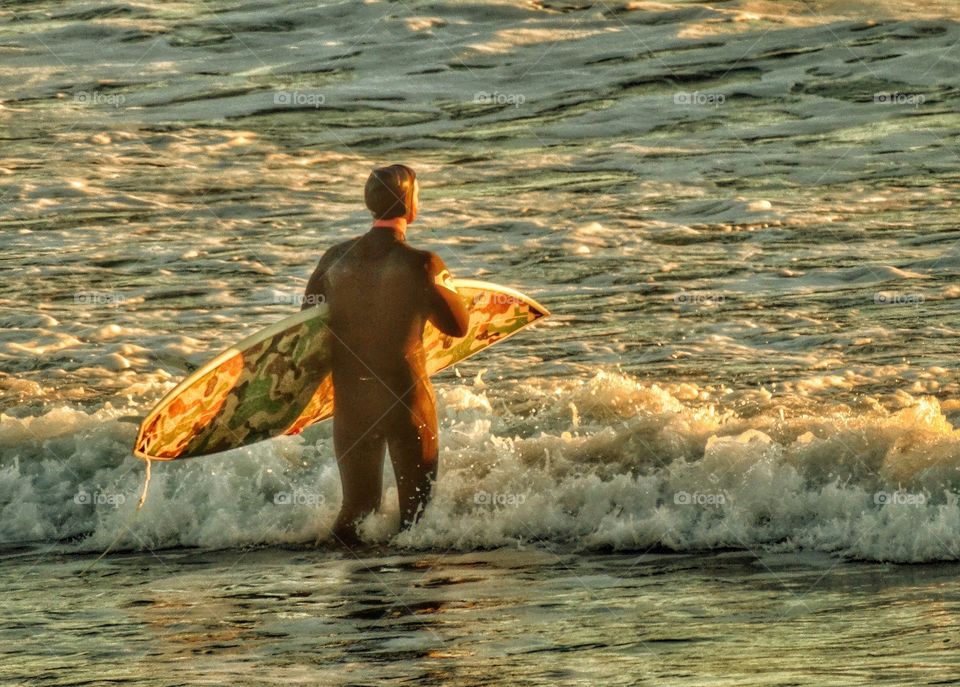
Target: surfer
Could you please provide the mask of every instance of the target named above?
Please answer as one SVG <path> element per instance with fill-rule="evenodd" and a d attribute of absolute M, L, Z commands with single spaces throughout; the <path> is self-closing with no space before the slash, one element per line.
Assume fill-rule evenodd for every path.
<path fill-rule="evenodd" d="M 411 247 L 405 240 L 407 226 L 417 218 L 419 185 L 413 168 L 398 164 L 373 170 L 366 183 L 363 197 L 375 220 L 367 234 L 332 246 L 322 257 L 307 284 L 303 308 L 319 302 L 328 303 L 332 338 L 332 374 L 335 397 L 333 434 L 343 496 L 341 509 L 333 528 L 333 535 L 345 544 L 357 543 L 356 524 L 380 506 L 384 452 L 388 449 L 396 477 L 402 528 L 414 523 L 429 501 L 437 473 L 438 435 L 434 393 L 427 374 L 422 335 L 426 320 L 449 336 L 465 336 L 470 316 L 465 304 L 452 284 L 450 273 L 438 255 Z"/>

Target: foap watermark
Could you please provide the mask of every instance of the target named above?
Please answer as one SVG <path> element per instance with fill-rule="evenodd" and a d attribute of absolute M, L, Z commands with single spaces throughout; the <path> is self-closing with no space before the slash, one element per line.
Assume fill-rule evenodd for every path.
<path fill-rule="evenodd" d="M 314 492 L 295 489 L 291 491 L 281 491 L 274 494 L 273 500 L 274 504 L 280 505 L 317 506 L 325 503 L 326 499 L 321 493 Z"/>
<path fill-rule="evenodd" d="M 476 293 L 471 299 L 471 304 L 476 308 L 482 308 L 488 306 L 502 306 L 507 308 L 524 304 L 523 300 L 510 294 L 491 291 Z"/>
<path fill-rule="evenodd" d="M 311 107 L 315 109 L 322 107 L 325 103 L 326 99 L 324 94 L 313 90 L 305 90 L 293 89 L 273 92 L 273 103 L 278 106 L 296 108 L 304 108 Z"/>
<path fill-rule="evenodd" d="M 874 104 L 905 105 L 916 108 L 925 103 L 926 97 L 922 94 L 917 94 L 897 92 L 876 92 L 873 97 Z"/>
<path fill-rule="evenodd" d="M 719 305 L 725 302 L 725 297 L 723 294 L 703 292 L 690 292 L 685 291 L 674 294 L 673 299 L 674 304 L 679 305 L 708 306 L 714 306 Z"/>
<path fill-rule="evenodd" d="M 923 294 L 917 293 L 909 293 L 889 292 L 885 291 L 875 293 L 873 297 L 874 303 L 878 305 L 919 305 L 925 303 L 925 298 Z"/>
<path fill-rule="evenodd" d="M 73 497 L 73 502 L 79 505 L 108 505 L 116 508 L 125 503 L 127 497 L 123 493 L 98 491 L 89 491 L 84 488 L 80 488 Z"/>
<path fill-rule="evenodd" d="M 474 493 L 474 504 L 484 506 L 518 506 L 525 502 L 527 496 L 523 493 L 493 492 L 489 492 L 481 490 Z"/>
<path fill-rule="evenodd" d="M 281 304 L 302 307 L 305 305 L 310 306 L 318 306 L 326 303 L 326 297 L 322 294 L 285 293 L 279 292 L 274 292 L 270 299 L 270 303 L 275 304 Z"/>
<path fill-rule="evenodd" d="M 114 292 L 83 291 L 74 293 L 73 300 L 75 305 L 94 306 L 98 307 L 107 306 L 114 306 L 122 304 L 126 299 L 122 294 Z"/>
<path fill-rule="evenodd" d="M 674 505 L 685 506 L 718 507 L 725 505 L 730 496 L 724 491 L 698 491 L 692 492 L 682 491 L 674 492 Z"/>
<path fill-rule="evenodd" d="M 673 95 L 673 101 L 675 105 L 682 106 L 707 107 L 713 107 L 717 108 L 726 103 L 726 98 L 723 93 L 694 91 L 692 92 L 678 92 Z"/>
<path fill-rule="evenodd" d="M 903 490 L 897 490 L 892 492 L 882 491 L 875 492 L 873 499 L 875 504 L 879 506 L 892 505 L 917 506 L 922 506 L 926 504 L 927 500 L 925 493 L 908 492 Z"/>
<path fill-rule="evenodd" d="M 493 104 L 498 105 L 511 105 L 518 108 L 526 102 L 526 97 L 520 93 L 503 93 L 495 91 L 493 92 L 480 91 L 473 94 L 473 103 L 487 105 Z"/>
<path fill-rule="evenodd" d="M 126 101 L 125 95 L 115 93 L 106 93 L 99 91 L 80 91 L 74 94 L 73 99 L 75 103 L 85 106 L 105 106 L 117 108 L 121 107 Z"/>

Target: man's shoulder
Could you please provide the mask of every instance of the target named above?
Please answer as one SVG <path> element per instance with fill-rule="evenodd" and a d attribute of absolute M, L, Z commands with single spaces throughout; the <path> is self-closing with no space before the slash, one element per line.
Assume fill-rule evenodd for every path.
<path fill-rule="evenodd" d="M 350 251 L 351 248 L 359 241 L 361 237 L 355 237 L 350 239 L 337 243 L 329 247 L 324 253 L 321 260 L 328 260 L 335 259 Z"/>
<path fill-rule="evenodd" d="M 435 271 L 443 268 L 444 264 L 441 258 L 435 253 L 431 251 L 412 247 L 407 244 L 406 247 L 411 257 L 426 270 Z"/>
<path fill-rule="evenodd" d="M 328 252 L 344 252 L 354 246 L 362 237 L 361 235 L 340 242 L 335 244 L 328 249 Z"/>

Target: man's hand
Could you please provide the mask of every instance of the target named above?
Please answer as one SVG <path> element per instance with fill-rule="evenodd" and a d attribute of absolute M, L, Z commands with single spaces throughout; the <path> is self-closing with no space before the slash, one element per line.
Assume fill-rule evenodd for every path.
<path fill-rule="evenodd" d="M 455 337 L 462 337 L 467 333 L 469 326 L 469 312 L 463 299 L 457 291 L 453 283 L 451 274 L 440 257 L 430 252 L 427 267 L 429 279 L 428 298 L 430 309 L 428 316 L 430 322 L 445 334 Z"/>

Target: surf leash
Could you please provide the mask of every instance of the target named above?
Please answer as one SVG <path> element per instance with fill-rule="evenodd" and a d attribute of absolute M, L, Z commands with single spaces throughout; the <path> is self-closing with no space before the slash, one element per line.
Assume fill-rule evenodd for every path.
<path fill-rule="evenodd" d="M 141 494 L 136 510 L 128 523 L 121 530 L 104 551 L 92 562 L 88 566 L 77 574 L 82 577 L 110 552 L 116 545 L 125 533 L 130 530 L 130 526 L 136 518 L 145 502 L 151 477 L 151 459 L 145 458 L 146 465 L 144 482 Z"/>

